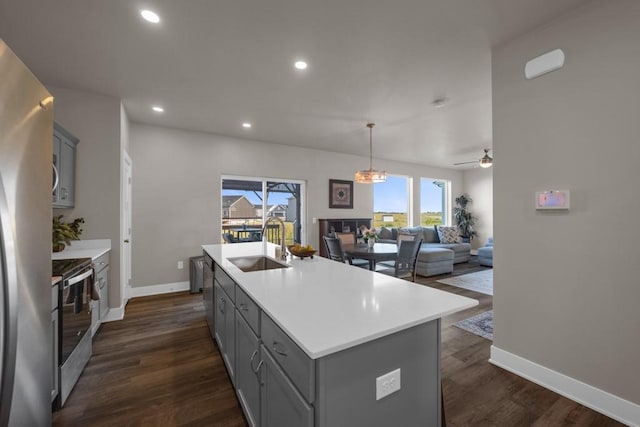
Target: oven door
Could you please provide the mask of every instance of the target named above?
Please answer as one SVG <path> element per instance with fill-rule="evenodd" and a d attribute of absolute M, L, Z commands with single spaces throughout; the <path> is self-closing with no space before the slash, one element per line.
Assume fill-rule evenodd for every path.
<path fill-rule="evenodd" d="M 65 281 L 61 293 L 61 323 L 62 335 L 60 341 L 61 348 L 60 365 L 64 364 L 83 337 L 86 332 L 90 329 L 91 325 L 90 291 L 92 284 L 93 269 L 89 269 Z"/>

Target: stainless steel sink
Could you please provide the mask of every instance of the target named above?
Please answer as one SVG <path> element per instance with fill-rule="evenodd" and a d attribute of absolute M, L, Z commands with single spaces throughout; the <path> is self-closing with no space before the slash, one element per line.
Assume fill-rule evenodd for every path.
<path fill-rule="evenodd" d="M 244 272 L 260 271 L 272 269 L 287 268 L 288 265 L 279 262 L 272 258 L 264 256 L 248 256 L 246 257 L 240 257 L 228 258 L 228 260 L 237 267 Z"/>

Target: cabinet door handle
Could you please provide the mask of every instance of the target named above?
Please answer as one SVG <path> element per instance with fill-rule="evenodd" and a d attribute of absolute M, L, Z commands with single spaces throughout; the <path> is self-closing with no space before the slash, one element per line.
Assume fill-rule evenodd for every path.
<path fill-rule="evenodd" d="M 253 363 L 254 359 L 258 352 L 257 348 L 252 354 L 250 358 L 250 366 L 251 370 L 255 372 L 255 369 L 253 367 Z"/>
<path fill-rule="evenodd" d="M 239 305 L 239 309 L 246 312 L 247 311 L 249 311 L 248 307 L 246 303 L 240 303 Z"/>
<path fill-rule="evenodd" d="M 222 296 L 220 299 L 219 297 L 219 304 L 218 306 L 221 313 L 223 314 L 225 313 L 225 309 L 226 301 Z"/>
<path fill-rule="evenodd" d="M 263 366 L 264 362 L 265 361 L 261 360 L 260 361 L 257 367 L 253 372 L 258 376 L 261 368 Z"/>
<path fill-rule="evenodd" d="M 276 353 L 278 354 L 286 357 L 287 355 L 286 348 L 281 349 L 277 347 L 282 343 L 280 343 L 276 341 L 274 341 L 272 346 L 272 350 Z"/>

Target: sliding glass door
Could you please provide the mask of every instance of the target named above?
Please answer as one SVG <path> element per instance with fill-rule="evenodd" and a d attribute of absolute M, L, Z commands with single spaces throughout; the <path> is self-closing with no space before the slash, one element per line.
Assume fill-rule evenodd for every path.
<path fill-rule="evenodd" d="M 304 182 L 295 180 L 277 180 L 262 178 L 232 177 L 222 177 L 222 232 L 223 240 L 230 243 L 262 240 L 263 225 L 269 217 L 276 217 L 284 223 L 284 233 L 286 244 L 301 243 L 303 239 L 304 187 Z M 282 238 L 282 231 L 279 220 L 271 220 L 264 231 L 266 240 L 275 243 L 280 243 Z"/>

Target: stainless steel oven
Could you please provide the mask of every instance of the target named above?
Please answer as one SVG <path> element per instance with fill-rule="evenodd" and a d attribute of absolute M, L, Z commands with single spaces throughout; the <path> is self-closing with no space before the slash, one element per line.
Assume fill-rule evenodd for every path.
<path fill-rule="evenodd" d="M 65 402 L 91 356 L 92 352 L 91 339 L 91 293 L 93 285 L 94 275 L 90 259 L 54 261 L 53 266 L 54 274 L 62 275 L 62 283 L 60 287 L 59 302 L 59 362 L 60 368 L 59 383 L 59 397 L 55 405 L 57 407 L 63 406 Z"/>

